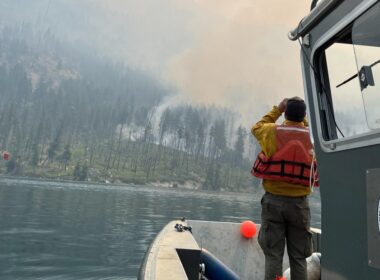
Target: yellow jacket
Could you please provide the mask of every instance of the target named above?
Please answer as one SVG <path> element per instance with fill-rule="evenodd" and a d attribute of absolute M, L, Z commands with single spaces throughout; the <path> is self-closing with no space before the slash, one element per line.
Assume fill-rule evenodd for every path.
<path fill-rule="evenodd" d="M 275 123 L 282 114 L 278 107 L 274 106 L 272 110 L 268 113 L 258 122 L 252 127 L 251 131 L 258 141 L 265 155 L 268 157 L 272 156 L 277 150 L 276 143 L 276 125 Z M 263 186 L 266 191 L 273 194 L 278 195 L 297 197 L 298 196 L 304 196 L 310 194 L 310 188 L 306 187 L 302 185 L 279 181 L 264 179 L 263 182 Z M 295 122 L 287 120 L 282 123 L 285 125 L 290 125 L 294 126 L 307 127 L 308 123 L 306 119 L 302 122 Z"/>

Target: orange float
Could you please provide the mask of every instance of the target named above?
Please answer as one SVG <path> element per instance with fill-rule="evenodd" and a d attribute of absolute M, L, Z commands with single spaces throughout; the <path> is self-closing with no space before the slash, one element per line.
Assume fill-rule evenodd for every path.
<path fill-rule="evenodd" d="M 2 155 L 3 156 L 3 160 L 9 160 L 10 155 L 9 152 L 5 151 L 4 151 Z"/>
<path fill-rule="evenodd" d="M 242 223 L 240 229 L 241 234 L 246 238 L 251 238 L 256 235 L 257 229 L 256 224 L 254 222 L 250 221 L 245 221 L 243 222 Z"/>

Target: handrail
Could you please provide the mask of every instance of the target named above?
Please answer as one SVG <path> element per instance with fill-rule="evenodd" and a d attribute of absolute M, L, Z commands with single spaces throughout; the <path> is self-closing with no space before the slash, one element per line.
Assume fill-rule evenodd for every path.
<path fill-rule="evenodd" d="M 297 40 L 300 37 L 304 35 L 313 27 L 324 17 L 335 8 L 336 4 L 337 5 L 344 0 L 321 0 L 317 6 L 313 9 L 312 10 L 309 15 L 302 19 L 297 27 L 289 32 L 288 34 L 288 38 L 293 41 Z"/>

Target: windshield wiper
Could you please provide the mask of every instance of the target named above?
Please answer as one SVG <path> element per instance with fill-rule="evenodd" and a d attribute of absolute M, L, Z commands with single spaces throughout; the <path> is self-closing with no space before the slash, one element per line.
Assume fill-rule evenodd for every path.
<path fill-rule="evenodd" d="M 376 65 L 380 63 L 380 60 L 375 61 L 375 62 L 368 66 L 363 66 L 358 73 L 350 77 L 341 83 L 336 86 L 336 88 L 337 88 L 347 83 L 355 78 L 359 75 L 360 75 L 360 81 L 362 88 L 362 89 L 367 87 L 369 85 L 374 85 L 374 82 L 371 68 Z"/>

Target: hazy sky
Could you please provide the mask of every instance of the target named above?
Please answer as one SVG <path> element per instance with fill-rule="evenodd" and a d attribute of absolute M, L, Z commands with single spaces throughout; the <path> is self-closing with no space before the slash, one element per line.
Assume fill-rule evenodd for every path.
<path fill-rule="evenodd" d="M 256 117 L 268 109 L 268 105 L 276 104 L 284 97 L 298 95 L 303 96 L 303 88 L 300 67 L 300 55 L 298 43 L 287 40 L 287 32 L 296 26 L 300 19 L 308 13 L 311 1 L 240 0 L 33 0 L 3 0 L 0 8 L 12 18 L 16 17 L 41 18 L 57 32 L 81 42 L 87 42 L 88 46 L 95 46 L 98 54 L 111 55 L 114 59 L 149 72 L 165 83 L 176 88 L 181 96 L 189 102 L 226 106 L 240 112 L 246 121 Z M 17 4 L 23 11 L 17 10 Z"/>
<path fill-rule="evenodd" d="M 231 107 L 241 113 L 247 125 L 268 109 L 268 105 L 276 104 L 284 97 L 303 94 L 298 44 L 287 39 L 287 32 L 296 26 L 299 20 L 308 13 L 310 1 L 211 0 L 197 1 L 172 0 L 156 1 L 119 1 L 108 7 L 121 12 L 120 22 L 124 21 L 121 10 L 126 12 L 133 6 L 135 9 L 131 18 L 131 32 L 136 40 L 132 43 L 136 56 L 125 53 L 128 60 L 137 65 L 141 64 L 150 69 L 168 83 L 175 85 L 180 93 L 192 102 L 213 104 Z M 144 32 L 148 36 L 141 36 L 140 31 Z"/>
<path fill-rule="evenodd" d="M 121 36 L 117 49 L 113 48 L 115 52 L 119 52 L 128 61 L 137 66 L 145 68 L 159 76 L 163 80 L 177 88 L 180 94 L 192 102 L 212 104 L 231 107 L 241 112 L 245 119 L 253 118 L 267 110 L 269 104 L 276 104 L 284 97 L 303 94 L 298 44 L 287 39 L 287 32 L 296 26 L 300 19 L 308 13 L 311 1 L 237 0 L 132 0 L 126 1 L 115 0 L 111 1 L 92 1 L 99 3 L 110 12 L 114 33 L 109 33 L 108 36 Z M 127 30 L 125 38 L 122 36 L 123 30 Z"/>

